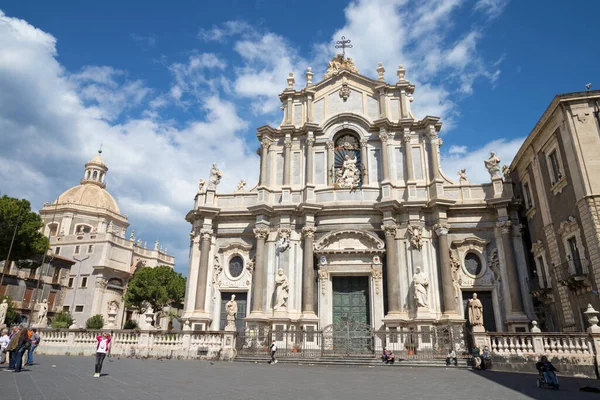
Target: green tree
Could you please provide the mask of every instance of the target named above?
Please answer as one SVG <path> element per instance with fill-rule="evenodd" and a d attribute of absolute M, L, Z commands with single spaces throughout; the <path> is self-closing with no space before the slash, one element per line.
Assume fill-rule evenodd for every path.
<path fill-rule="evenodd" d="M 178 308 L 182 308 L 182 304 L 185 294 L 186 280 L 180 273 L 175 272 L 170 266 L 158 266 L 153 268 L 149 267 L 145 267 L 138 270 L 131 279 L 128 284 L 127 291 L 125 295 L 125 302 L 128 307 L 132 307 L 136 309 L 141 313 L 145 313 L 150 305 L 155 313 L 161 313 L 163 308 L 167 306 Z"/>
<path fill-rule="evenodd" d="M 13 302 L 11 297 L 7 295 L 2 295 L 4 296 L 0 296 L 0 303 L 6 299 L 8 306 L 5 321 L 4 323 L 8 326 L 10 326 L 13 324 L 17 324 L 21 322 L 22 318 L 20 314 L 16 310 Z"/>
<path fill-rule="evenodd" d="M 102 329 L 104 325 L 104 320 L 103 315 L 99 314 L 97 314 L 93 316 L 86 320 L 86 328 L 89 329 Z"/>
<path fill-rule="evenodd" d="M 69 312 L 67 311 L 61 311 L 57 313 L 56 313 L 53 320 L 51 324 L 51 327 L 55 329 L 64 329 L 68 328 L 73 324 L 73 320 Z"/>
<path fill-rule="evenodd" d="M 43 225 L 42 219 L 40 215 L 31 211 L 31 206 L 28 200 L 23 199 L 21 200 L 3 195 L 0 199 L 0 261 L 5 261 L 8 257 L 8 253 L 15 229 L 18 225 L 10 256 L 10 260 L 16 260 L 40 257 L 49 247 L 48 239 L 40 232 Z"/>

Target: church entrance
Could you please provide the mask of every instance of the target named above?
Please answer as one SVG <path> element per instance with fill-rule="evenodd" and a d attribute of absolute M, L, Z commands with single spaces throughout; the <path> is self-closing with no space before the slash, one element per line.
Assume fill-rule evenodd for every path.
<path fill-rule="evenodd" d="M 244 332 L 245 328 L 245 319 L 247 312 L 247 292 L 221 292 L 221 300 L 220 325 L 220 330 L 224 330 L 227 323 L 226 303 L 230 300 L 232 295 L 236 295 L 235 301 L 237 302 L 238 310 L 236 320 L 236 327 L 238 332 Z"/>

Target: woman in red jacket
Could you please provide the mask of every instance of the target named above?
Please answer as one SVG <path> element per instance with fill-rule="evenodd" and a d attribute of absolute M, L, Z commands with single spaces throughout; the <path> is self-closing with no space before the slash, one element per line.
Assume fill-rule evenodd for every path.
<path fill-rule="evenodd" d="M 101 336 L 97 336 L 97 342 L 98 340 L 97 346 L 95 368 L 95 372 L 94 377 L 100 377 L 103 362 L 106 356 L 109 351 L 109 345 L 111 340 L 110 333 L 104 332 Z"/>

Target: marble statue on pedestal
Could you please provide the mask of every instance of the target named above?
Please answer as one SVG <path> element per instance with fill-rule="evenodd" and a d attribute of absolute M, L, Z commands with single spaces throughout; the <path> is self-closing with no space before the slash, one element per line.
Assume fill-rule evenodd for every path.
<path fill-rule="evenodd" d="M 494 153 L 496 152 L 491 152 L 490 155 L 489 159 L 485 160 L 484 163 L 486 168 L 490 174 L 491 178 L 494 179 L 498 178 L 502 178 L 501 170 L 500 165 L 501 159 Z"/>
<path fill-rule="evenodd" d="M 468 312 L 469 322 L 471 326 L 476 327 L 483 327 L 483 323 L 482 304 L 478 298 L 475 292 L 472 297 L 468 302 Z"/>
<path fill-rule="evenodd" d="M 283 269 L 279 269 L 277 276 L 275 280 L 276 286 L 276 302 L 274 308 L 276 310 L 282 308 L 286 306 L 289 295 L 289 282 L 288 278 L 284 273 Z"/>
<path fill-rule="evenodd" d="M 235 300 L 235 295 L 232 295 L 230 300 L 226 304 L 226 312 L 227 324 L 225 328 L 225 330 L 230 330 L 235 332 L 236 328 L 235 322 L 238 310 L 237 302 Z"/>
<path fill-rule="evenodd" d="M 421 271 L 420 267 L 416 267 L 416 272 L 413 277 L 414 294 L 414 298 L 416 302 L 417 307 L 428 307 L 428 291 L 429 281 L 427 275 Z"/>
<path fill-rule="evenodd" d="M 39 310 L 38 308 L 37 321 L 37 326 L 45 326 L 47 323 L 47 314 L 48 308 L 47 301 L 45 298 L 40 304 L 38 301 Z"/>
<path fill-rule="evenodd" d="M 206 186 L 206 181 L 204 179 L 200 179 L 199 183 L 198 192 L 198 193 L 202 193 L 204 190 L 205 184 Z"/>
<path fill-rule="evenodd" d="M 7 314 L 8 304 L 6 299 L 4 299 L 0 305 L 0 326 L 4 325 L 5 319 Z"/>
<path fill-rule="evenodd" d="M 342 167 L 342 169 L 337 171 L 336 176 L 336 182 L 337 186 L 344 188 L 353 188 L 357 187 L 360 181 L 360 171 L 356 164 L 357 164 L 356 158 L 351 158 L 349 154 L 346 154 Z"/>
<path fill-rule="evenodd" d="M 210 172 L 208 188 L 210 190 L 216 190 L 217 187 L 221 180 L 222 174 L 222 172 L 218 170 L 216 163 L 213 163 Z"/>

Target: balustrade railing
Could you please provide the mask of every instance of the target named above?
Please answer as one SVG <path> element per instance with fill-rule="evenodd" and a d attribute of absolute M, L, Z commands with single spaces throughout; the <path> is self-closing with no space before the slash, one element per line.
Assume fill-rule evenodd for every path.
<path fill-rule="evenodd" d="M 568 355 L 593 355 L 592 345 L 588 336 L 586 333 L 571 334 L 555 333 L 487 333 L 490 340 L 492 353 L 500 355 L 533 355 L 535 354 L 553 356 Z"/>

